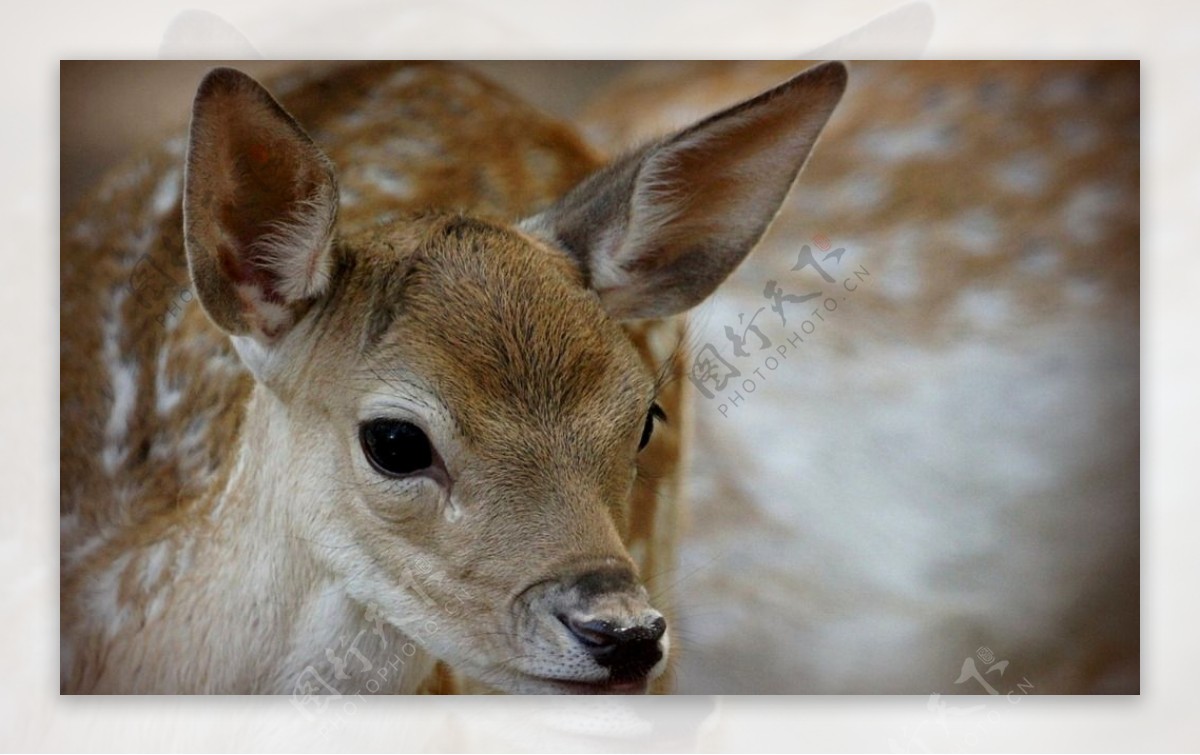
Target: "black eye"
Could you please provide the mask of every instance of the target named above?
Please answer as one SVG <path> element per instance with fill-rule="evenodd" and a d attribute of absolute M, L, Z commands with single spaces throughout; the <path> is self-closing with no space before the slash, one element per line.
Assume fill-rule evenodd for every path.
<path fill-rule="evenodd" d="M 656 419 L 663 420 L 667 419 L 665 413 L 659 405 L 655 402 L 648 413 L 639 446 L 639 450 L 645 449 L 652 436 L 655 422 Z"/>
<path fill-rule="evenodd" d="M 426 469 L 433 464 L 433 449 L 425 433 L 418 427 L 410 422 L 388 419 L 375 419 L 360 426 L 360 439 L 366 457 L 377 471 L 390 476 L 403 476 Z"/>

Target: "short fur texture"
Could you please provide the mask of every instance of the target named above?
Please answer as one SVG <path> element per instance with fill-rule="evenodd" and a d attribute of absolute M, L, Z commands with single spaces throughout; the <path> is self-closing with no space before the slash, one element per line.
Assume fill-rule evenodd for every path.
<path fill-rule="evenodd" d="M 734 191 L 772 180 L 770 196 L 747 204 L 689 207 L 650 229 L 628 226 L 639 247 L 606 267 L 603 248 L 563 248 L 558 236 L 582 237 L 553 205 L 600 165 L 576 135 L 467 71 L 435 64 L 370 64 L 303 72 L 274 84 L 287 110 L 248 77 L 224 68 L 210 74 L 197 91 L 184 179 L 179 139 L 113 176 L 63 224 L 63 321 L 82 325 L 62 333 L 62 688 L 64 692 L 357 692 L 370 672 L 375 692 L 451 691 L 460 684 L 439 663 L 488 688 L 517 692 L 610 691 L 617 683 L 560 623 L 565 612 L 641 627 L 671 609 L 655 581 L 670 567 L 679 426 L 660 433 L 639 457 L 637 444 L 654 401 L 683 422 L 678 385 L 655 380 L 659 372 L 679 378 L 678 324 L 668 318 L 628 324 L 629 317 L 669 317 L 699 302 L 744 258 L 773 217 L 820 130 L 803 121 L 803 146 L 781 139 L 770 106 L 744 134 L 761 169 L 739 172 L 746 161 L 689 164 L 672 176 L 681 188 L 714 185 Z M 358 427 L 380 417 L 417 423 L 434 444 L 438 462 L 427 475 L 382 477 L 363 456 Z M 835 64 L 797 78 L 766 99 L 793 111 L 806 103 L 822 125 L 845 87 L 845 70 Z M 718 251 L 708 242 L 748 213 L 756 218 Z M 620 268 L 625 278 L 598 292 L 594 270 Z M 665 252 L 693 260 L 667 275 L 655 261 Z M 625 202 L 649 202 L 635 180 Z M 627 215 L 609 203 L 600 223 Z M 593 179 L 594 195 L 621 198 Z M 670 140 L 646 159 L 671 157 Z M 789 159 L 764 159 L 781 142 Z"/>

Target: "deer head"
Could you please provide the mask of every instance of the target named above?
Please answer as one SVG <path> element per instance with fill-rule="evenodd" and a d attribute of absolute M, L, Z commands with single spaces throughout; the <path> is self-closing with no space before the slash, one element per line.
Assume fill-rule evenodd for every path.
<path fill-rule="evenodd" d="M 207 314 L 229 337 L 257 383 L 244 421 L 241 457 L 232 485 L 269 506 L 270 523 L 305 544 L 314 567 L 334 576 L 352 601 L 368 606 L 457 670 L 506 691 L 641 691 L 665 667 L 670 637 L 663 616 L 654 609 L 623 543 L 639 453 L 662 418 L 655 404 L 655 377 L 622 330 L 621 321 L 672 316 L 700 303 L 733 271 L 766 231 L 844 90 L 847 74 L 842 64 L 826 64 L 609 165 L 540 214 L 506 224 L 432 210 L 355 235 L 338 235 L 335 168 L 300 127 L 256 82 L 230 68 L 213 71 L 201 84 L 194 104 L 184 200 L 186 250 L 194 288 Z M 304 579 L 300 565 L 280 564 L 279 571 Z"/>

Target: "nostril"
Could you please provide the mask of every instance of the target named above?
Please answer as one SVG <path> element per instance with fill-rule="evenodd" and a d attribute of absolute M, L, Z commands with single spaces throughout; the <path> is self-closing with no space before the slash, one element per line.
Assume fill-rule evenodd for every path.
<path fill-rule="evenodd" d="M 666 619 L 660 616 L 645 627 L 648 633 L 648 638 L 656 641 L 662 638 L 665 633 L 666 627 Z"/>
<path fill-rule="evenodd" d="M 599 665 L 610 669 L 615 676 L 632 679 L 644 676 L 662 659 L 662 651 L 658 643 L 666 631 L 666 620 L 658 616 L 648 623 L 629 626 L 621 626 L 603 619 L 585 619 L 559 614 L 559 619 L 581 645 L 587 649 Z"/>
<path fill-rule="evenodd" d="M 603 647 L 634 642 L 659 640 L 665 632 L 666 623 L 664 618 L 658 617 L 648 624 L 622 627 L 601 619 L 580 620 L 559 614 L 558 619 L 581 641 L 586 645 L 594 647 Z"/>
<path fill-rule="evenodd" d="M 618 644 L 621 640 L 621 635 L 613 623 L 604 620 L 594 619 L 583 621 L 571 617 L 560 615 L 559 619 L 581 643 L 590 648 L 600 649 Z"/>

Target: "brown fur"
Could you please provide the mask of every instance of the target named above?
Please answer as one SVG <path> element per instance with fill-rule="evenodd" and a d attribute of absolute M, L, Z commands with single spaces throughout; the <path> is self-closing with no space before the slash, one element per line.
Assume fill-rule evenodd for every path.
<path fill-rule="evenodd" d="M 75 598 L 80 582 L 131 549 L 157 542 L 181 523 L 198 517 L 227 479 L 226 450 L 235 447 L 252 382 L 223 334 L 213 328 L 194 298 L 184 257 L 180 193 L 161 214 L 153 205 L 154 189 L 181 181 L 182 142 L 177 139 L 118 170 L 62 222 L 62 512 L 72 524 L 63 526 L 63 634 L 81 630 L 85 622 Z M 572 131 L 523 105 L 482 78 L 458 68 L 434 64 L 357 64 L 338 68 L 316 67 L 287 76 L 277 84 L 287 108 L 314 134 L 339 170 L 343 200 L 338 219 L 343 232 L 352 232 L 425 206 L 456 208 L 491 217 L 515 217 L 536 211 L 600 164 Z M 99 453 L 113 396 L 98 368 L 107 299 L 122 286 L 130 292 L 115 315 L 125 323 L 120 336 L 121 351 L 136 373 L 136 398 L 125 446 L 129 450 L 112 476 L 103 472 Z M 156 357 L 164 347 L 168 352 L 162 376 L 180 395 L 177 405 L 164 417 L 155 410 Z M 413 185 L 411 197 L 390 196 L 377 191 L 369 171 L 402 177 Z M 81 690 L 104 667 L 101 659 L 91 674 L 75 678 L 64 665 L 65 689 Z M 136 562 L 128 565 L 121 599 L 137 602 Z M 205 422 L 205 431 L 187 449 L 179 446 L 196 422 Z M 80 653 L 102 659 L 99 640 L 91 640 Z M 456 124 L 451 130 L 433 126 L 441 121 Z"/>
<path fill-rule="evenodd" d="M 679 435 L 663 432 L 639 464 L 637 443 L 661 379 L 682 375 L 672 343 L 681 332 L 670 320 L 621 325 L 616 315 L 669 315 L 700 301 L 736 266 L 762 234 L 844 87 L 844 69 L 827 66 L 787 84 L 712 125 L 640 154 L 647 165 L 670 157 L 671 201 L 711 182 L 711 199 L 680 211 L 657 236 L 639 237 L 641 167 L 628 213 L 594 180 L 567 198 L 576 208 L 597 185 L 603 211 L 583 214 L 639 241 L 612 271 L 593 249 L 555 248 L 573 227 L 550 203 L 598 166 L 597 158 L 572 134 L 470 73 L 437 64 L 369 64 L 314 71 L 276 82 L 287 111 L 241 74 L 219 70 L 205 79 L 196 98 L 181 215 L 178 141 L 116 175 L 63 224 L 63 691 L 276 691 L 294 689 L 347 639 L 363 637 L 376 615 L 427 652 L 405 670 L 437 679 L 391 677 L 389 689 L 452 689 L 442 658 L 479 681 L 513 690 L 544 690 L 543 676 L 575 672 L 580 646 L 562 639 L 560 604 L 644 622 L 655 613 L 634 577 L 640 569 L 655 592 L 671 567 Z M 363 459 L 356 428 L 406 402 L 417 404 L 439 458 L 430 480 L 381 478 Z M 744 172 L 736 161 L 702 161 L 698 155 L 740 151 L 718 132 L 732 122 L 761 150 L 777 150 L 780 114 L 812 108 L 813 116 L 784 156 Z M 376 618 L 376 635 L 356 651 L 371 669 L 393 652 Z M 573 581 L 588 570 L 610 570 L 599 595 L 578 593 Z M 669 383 L 656 397 L 670 414 L 679 406 L 678 386 Z M 546 209 L 525 233 L 508 225 Z M 226 635 L 201 641 L 203 626 Z"/>

